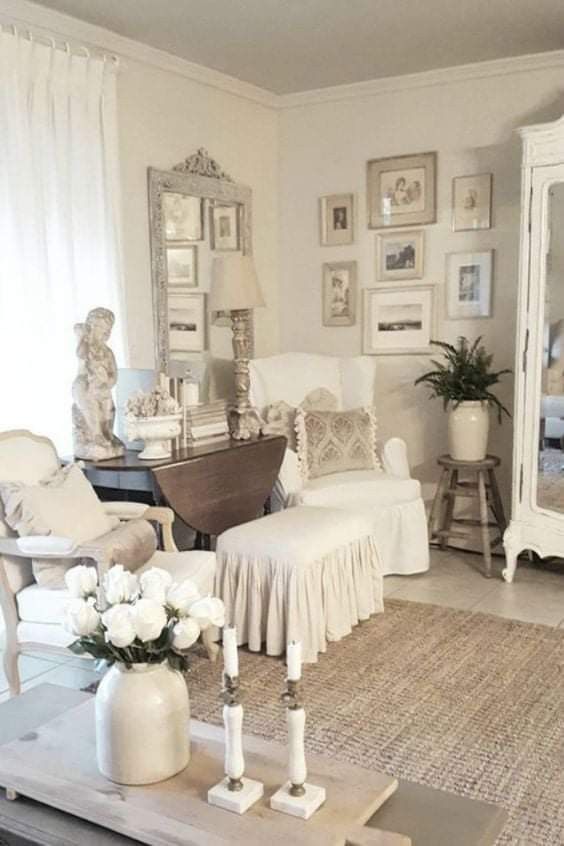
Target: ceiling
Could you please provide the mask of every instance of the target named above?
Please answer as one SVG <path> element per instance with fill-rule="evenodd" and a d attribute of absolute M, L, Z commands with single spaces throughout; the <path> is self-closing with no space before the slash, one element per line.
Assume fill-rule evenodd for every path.
<path fill-rule="evenodd" d="M 564 0 L 39 0 L 44 5 L 279 94 L 289 93 L 494 59 L 564 48 Z"/>

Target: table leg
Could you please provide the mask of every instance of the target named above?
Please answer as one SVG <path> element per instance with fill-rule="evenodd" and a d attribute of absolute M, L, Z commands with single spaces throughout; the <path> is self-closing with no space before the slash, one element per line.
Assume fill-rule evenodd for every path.
<path fill-rule="evenodd" d="M 485 480 L 485 473 L 481 470 L 477 470 L 478 480 L 479 501 L 480 509 L 480 519 L 483 551 L 486 569 L 486 577 L 491 578 L 492 563 L 490 543 L 488 507 L 486 483 Z"/>
<path fill-rule="evenodd" d="M 443 521 L 440 527 L 441 532 L 450 532 L 453 515 L 455 502 L 454 492 L 458 483 L 458 469 L 450 469 L 450 478 L 448 488 L 450 494 L 444 512 Z M 440 548 L 444 550 L 447 546 L 448 542 L 448 534 L 441 534 L 440 539 Z"/>

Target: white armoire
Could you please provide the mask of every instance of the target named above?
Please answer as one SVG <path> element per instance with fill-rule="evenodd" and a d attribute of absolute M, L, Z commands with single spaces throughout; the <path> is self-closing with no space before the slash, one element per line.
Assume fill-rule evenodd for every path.
<path fill-rule="evenodd" d="M 543 556 L 564 556 L 564 216 L 564 117 L 553 123 L 528 127 L 519 130 L 523 141 L 521 235 L 515 382 L 512 511 L 510 525 L 503 536 L 507 564 L 503 574 L 506 581 L 513 582 L 519 553 L 529 549 Z"/>

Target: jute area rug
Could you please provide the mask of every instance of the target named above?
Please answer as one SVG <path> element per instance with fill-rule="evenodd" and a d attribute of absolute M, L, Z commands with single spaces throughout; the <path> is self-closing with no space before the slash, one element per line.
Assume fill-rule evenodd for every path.
<path fill-rule="evenodd" d="M 508 823 L 498 841 L 499 846 L 562 846 L 564 842 L 564 630 L 424 604 L 389 599 L 384 613 L 357 627 L 349 637 L 331 645 L 316 665 L 305 666 L 304 683 L 308 714 L 306 731 L 309 750 L 465 796 L 498 804 L 509 811 Z M 285 715 L 279 700 L 285 674 L 282 660 L 240 651 L 240 675 L 246 709 L 244 731 L 281 742 L 285 742 Z M 221 663 L 213 665 L 204 657 L 197 656 L 188 677 L 193 717 L 213 723 L 221 723 L 220 683 Z"/>

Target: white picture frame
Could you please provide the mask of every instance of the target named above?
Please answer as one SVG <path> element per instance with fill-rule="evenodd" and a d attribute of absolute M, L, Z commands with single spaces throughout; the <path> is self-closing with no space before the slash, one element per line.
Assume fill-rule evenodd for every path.
<path fill-rule="evenodd" d="M 165 241 L 202 241 L 204 236 L 204 219 L 202 198 L 177 192 L 165 191 L 162 195 L 162 210 L 164 222 Z"/>
<path fill-rule="evenodd" d="M 351 193 L 322 196 L 319 201 L 320 227 L 320 242 L 322 246 L 338 246 L 352 244 L 354 240 L 354 195 Z"/>
<path fill-rule="evenodd" d="M 430 343 L 435 329 L 435 287 L 431 285 L 418 285 L 414 286 L 381 286 L 363 290 L 363 353 L 369 355 L 429 354 L 432 350 Z"/>
<path fill-rule="evenodd" d="M 420 279 L 424 274 L 424 230 L 399 230 L 381 232 L 376 235 L 376 280 L 385 281 Z"/>
<path fill-rule="evenodd" d="M 454 177 L 452 181 L 452 231 L 486 230 L 491 228 L 493 174 L 489 173 Z"/>
<path fill-rule="evenodd" d="M 345 326 L 354 326 L 356 321 L 357 283 L 357 261 L 343 262 L 324 263 L 322 269 L 322 307 L 323 325 L 328 327 Z"/>
<path fill-rule="evenodd" d="M 210 208 L 210 245 L 212 250 L 224 252 L 227 251 L 240 251 L 240 218 L 241 210 L 239 204 L 228 204 L 214 203 Z"/>
<path fill-rule="evenodd" d="M 492 312 L 494 250 L 487 250 L 478 252 L 462 252 L 450 253 L 446 255 L 446 296 L 447 318 L 452 319 L 470 319 L 491 317 Z"/>
<path fill-rule="evenodd" d="M 172 245 L 167 245 L 166 250 L 167 278 L 167 285 L 171 288 L 194 288 L 198 286 L 197 246 L 175 243 Z"/>
<path fill-rule="evenodd" d="M 174 292 L 168 294 L 168 320 L 170 355 L 171 359 L 177 358 L 185 353 L 200 352 L 205 349 L 205 295 L 200 293 Z"/>

